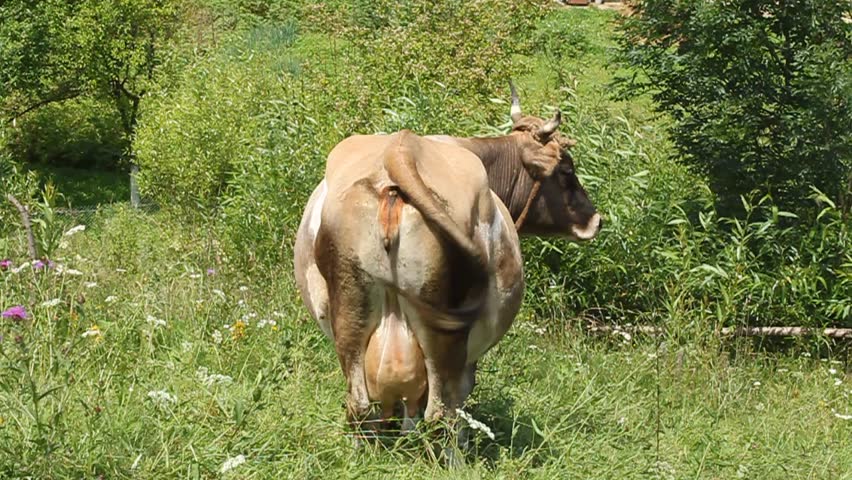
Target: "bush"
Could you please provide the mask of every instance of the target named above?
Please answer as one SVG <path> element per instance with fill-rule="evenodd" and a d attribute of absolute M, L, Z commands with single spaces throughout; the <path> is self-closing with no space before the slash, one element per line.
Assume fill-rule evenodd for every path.
<path fill-rule="evenodd" d="M 623 20 L 622 58 L 646 75 L 623 78 L 627 94 L 651 91 L 660 111 L 670 114 L 674 121 L 670 130 L 678 155 L 688 165 L 707 176 L 723 213 L 744 213 L 739 198 L 755 190 L 770 194 L 780 207 L 801 212 L 806 210 L 809 185 L 816 185 L 848 211 L 852 177 L 852 35 L 843 17 L 852 13 L 850 3 L 813 0 L 689 1 L 639 0 L 634 3 L 634 14 Z"/>
<path fill-rule="evenodd" d="M 129 143 L 121 129 L 119 116 L 111 104 L 89 98 L 80 98 L 60 103 L 50 104 L 24 117 L 18 123 L 18 127 L 12 131 L 8 143 L 8 152 L 16 158 L 34 164 L 43 164 L 67 167 L 104 170 L 115 169 L 121 165 L 120 161 L 129 147 Z"/>

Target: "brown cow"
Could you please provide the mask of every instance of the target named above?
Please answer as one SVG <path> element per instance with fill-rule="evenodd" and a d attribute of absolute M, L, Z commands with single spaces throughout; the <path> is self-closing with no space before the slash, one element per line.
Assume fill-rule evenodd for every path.
<path fill-rule="evenodd" d="M 368 418 L 371 401 L 381 404 L 381 418 L 388 418 L 400 402 L 403 407 L 403 430 L 409 430 L 422 406 L 428 419 L 454 415 L 473 388 L 477 360 L 506 333 L 520 307 L 524 285 L 518 234 L 555 235 L 583 241 L 595 237 L 602 223 L 578 179 L 568 149 L 574 144 L 557 131 L 561 119 L 559 111 L 551 121 L 522 115 L 514 86 L 512 90 L 512 133 L 492 138 L 420 137 L 407 130 L 391 135 L 364 135 L 349 137 L 337 145 L 328 156 L 325 177 L 309 199 L 297 235 L 295 247 L 295 276 L 304 304 L 334 345 L 348 385 L 346 405 L 349 421 L 356 425 Z"/>

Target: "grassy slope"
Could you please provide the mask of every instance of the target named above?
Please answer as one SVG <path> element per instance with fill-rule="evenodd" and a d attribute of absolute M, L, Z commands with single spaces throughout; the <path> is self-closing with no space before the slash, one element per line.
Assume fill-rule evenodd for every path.
<path fill-rule="evenodd" d="M 650 339 L 592 338 L 575 329 L 524 312 L 508 335 L 485 359 L 468 410 L 496 432 L 496 442 L 481 438 L 462 472 L 447 472 L 429 457 L 420 438 L 354 453 L 342 424 L 343 380 L 332 348 L 303 310 L 286 267 L 254 279 L 215 261 L 209 237 L 185 227 L 119 210 L 71 239 L 56 258 L 83 272 L 83 276 L 34 276 L 30 272 L 0 274 L 0 307 L 24 303 L 33 315 L 33 323 L 0 323 L 0 478 L 22 477 L 215 478 L 224 460 L 243 453 L 247 461 L 226 476 L 250 478 L 852 478 L 852 422 L 836 417 L 833 412 L 852 413 L 852 378 L 843 374 L 848 366 L 792 353 L 762 353 L 744 342 L 723 347 L 668 337 L 661 345 Z M 580 96 L 608 107 L 593 84 L 607 76 L 600 66 L 582 72 Z M 557 14 L 593 23 L 607 21 L 607 14 L 573 10 Z M 205 385 L 200 368 L 233 378 L 231 384 Z M 164 389 L 177 398 L 159 408 L 147 393 Z M 245 316 L 249 324 L 242 336 L 224 329 Z M 103 337 L 80 337 L 96 323 Z M 277 328 L 259 326 L 259 319 L 276 319 Z M 213 265 L 217 275 L 192 278 Z M 167 321 L 165 327 L 153 327 L 147 316 Z M 64 303 L 51 307 L 40 304 L 55 297 Z M 526 81 L 550 82 L 542 72 Z M 45 397 L 34 403 L 32 391 Z M 218 344 L 215 330 L 225 338 Z"/>

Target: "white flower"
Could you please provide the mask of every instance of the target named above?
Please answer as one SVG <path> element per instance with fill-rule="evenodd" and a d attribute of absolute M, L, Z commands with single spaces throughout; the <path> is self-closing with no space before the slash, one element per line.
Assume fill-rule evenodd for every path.
<path fill-rule="evenodd" d="M 93 337 L 91 336 L 97 337 L 101 336 L 101 332 L 99 328 L 97 326 L 93 326 L 86 330 L 81 336 L 82 338 Z"/>
<path fill-rule="evenodd" d="M 206 386 L 210 387 L 216 385 L 229 385 L 233 382 L 233 378 L 229 376 L 225 375 L 217 374 L 209 374 L 207 367 L 199 367 L 196 373 L 197 378 Z"/>
<path fill-rule="evenodd" d="M 24 268 L 26 268 L 30 266 L 30 262 L 25 262 L 23 263 L 17 267 L 10 270 L 13 273 L 17 273 L 21 272 Z"/>
<path fill-rule="evenodd" d="M 840 386 L 842 384 L 842 380 L 840 378 L 836 378 L 838 379 L 835 379 L 834 384 L 835 387 Z"/>
<path fill-rule="evenodd" d="M 204 303 L 204 299 L 199 299 L 194 302 L 198 305 L 200 305 Z"/>
<path fill-rule="evenodd" d="M 789 371 L 789 369 L 785 368 L 781 368 L 776 371 L 779 373 L 785 373 Z"/>
<path fill-rule="evenodd" d="M 262 328 L 268 325 L 273 326 L 277 325 L 277 322 L 274 320 L 266 319 L 262 319 L 258 321 L 257 326 L 258 328 Z"/>
<path fill-rule="evenodd" d="M 222 343 L 223 339 L 222 333 L 218 330 L 216 330 L 212 333 L 212 337 L 214 342 L 217 345 Z"/>
<path fill-rule="evenodd" d="M 226 297 L 223 291 L 218 289 L 213 289 L 212 292 L 223 299 L 227 298 Z"/>
<path fill-rule="evenodd" d="M 239 291 L 244 292 L 245 292 L 249 290 L 247 286 L 243 285 L 239 286 Z"/>
<path fill-rule="evenodd" d="M 87 226 L 83 225 L 78 225 L 74 227 L 73 227 L 64 233 L 64 236 L 71 236 L 75 234 L 85 230 Z"/>
<path fill-rule="evenodd" d="M 235 468 L 244 463 L 246 460 L 244 455 L 241 454 L 235 457 L 229 458 L 223 463 L 219 473 L 225 473 Z"/>
<path fill-rule="evenodd" d="M 118 298 L 117 296 L 111 295 L 107 297 L 106 296 L 105 303 L 111 303 L 115 302 Z"/>
<path fill-rule="evenodd" d="M 491 440 L 495 440 L 495 435 L 488 426 L 477 420 L 476 420 L 469 414 L 460 409 L 456 408 L 456 412 L 461 418 L 465 420 L 472 429 L 479 430 L 488 436 Z"/>
<path fill-rule="evenodd" d="M 277 317 L 282 318 L 283 316 L 283 314 L 277 311 L 273 311 L 273 315 Z"/>
<path fill-rule="evenodd" d="M 241 307 L 245 306 L 245 301 L 241 299 L 239 301 L 238 299 L 237 305 Z"/>
<path fill-rule="evenodd" d="M 97 282 L 85 282 L 84 284 L 85 288 L 90 289 L 95 287 L 98 285 Z"/>
<path fill-rule="evenodd" d="M 84 273 L 80 271 L 75 269 L 67 269 L 62 265 L 57 265 L 56 269 L 56 273 L 57 275 L 62 274 L 74 276 L 80 276 Z"/>
<path fill-rule="evenodd" d="M 192 342 L 187 341 L 183 341 L 181 344 L 181 347 L 183 352 L 187 352 L 191 350 L 193 346 Z"/>
<path fill-rule="evenodd" d="M 754 387 L 758 387 L 761 386 L 761 382 L 757 381 L 754 381 L 753 384 Z"/>
<path fill-rule="evenodd" d="M 158 391 L 149 391 L 147 395 L 157 407 L 162 408 L 166 408 L 177 403 L 177 397 L 169 393 L 165 390 Z"/>
<path fill-rule="evenodd" d="M 835 375 L 837 374 L 837 370 L 834 368 L 830 368 L 828 371 L 829 374 L 831 375 Z"/>
<path fill-rule="evenodd" d="M 852 415 L 841 414 L 837 413 L 833 408 L 832 411 L 835 417 L 836 417 L 843 420 L 852 420 Z"/>
<path fill-rule="evenodd" d="M 189 274 L 189 278 L 194 279 L 196 279 L 201 278 L 201 274 L 197 273 L 191 273 L 193 274 Z"/>
<path fill-rule="evenodd" d="M 154 328 L 160 327 L 162 326 L 166 326 L 166 321 L 161 319 L 157 319 L 157 318 L 151 315 L 147 315 L 146 320 L 146 322 Z"/>
<path fill-rule="evenodd" d="M 617 424 L 620 426 L 624 426 L 626 425 L 628 420 L 627 417 L 622 416 L 617 420 Z"/>
<path fill-rule="evenodd" d="M 546 329 L 543 327 L 536 327 L 535 329 L 534 327 L 534 332 L 540 335 L 544 335 L 546 333 Z"/>
<path fill-rule="evenodd" d="M 57 298 L 53 298 L 55 299 L 48 300 L 42 303 L 41 306 L 44 307 L 52 307 L 60 304 L 61 303 L 61 299 Z"/>

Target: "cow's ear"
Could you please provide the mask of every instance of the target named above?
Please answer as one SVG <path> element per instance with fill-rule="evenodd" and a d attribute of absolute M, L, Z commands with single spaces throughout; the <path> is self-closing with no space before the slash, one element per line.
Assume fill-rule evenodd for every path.
<path fill-rule="evenodd" d="M 533 179 L 541 181 L 553 175 L 559 163 L 560 155 L 559 145 L 555 142 L 551 142 L 529 151 L 522 157 L 522 162 L 527 172 Z"/>

